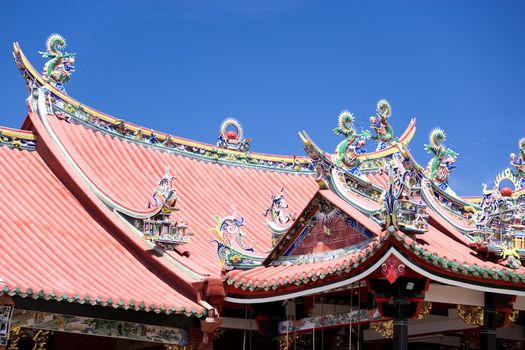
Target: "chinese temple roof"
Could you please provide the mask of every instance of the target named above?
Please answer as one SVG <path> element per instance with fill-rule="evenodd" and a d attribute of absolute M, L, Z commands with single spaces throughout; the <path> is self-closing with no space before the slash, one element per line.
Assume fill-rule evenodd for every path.
<path fill-rule="evenodd" d="M 316 293 L 322 290 L 332 289 L 349 281 L 356 281 L 372 273 L 377 269 L 377 265 L 390 255 L 392 247 L 410 262 L 413 267 L 419 267 L 434 279 L 444 277 L 450 285 L 458 282 L 463 286 L 470 284 L 473 289 L 480 286 L 505 289 L 511 286 L 515 293 L 525 293 L 525 267 L 513 270 L 477 256 L 467 244 L 458 242 L 456 237 L 445 234 L 443 228 L 439 229 L 431 225 L 425 233 L 414 237 L 399 231 L 382 231 L 379 226 L 329 190 L 323 190 L 319 193 L 365 226 L 371 228 L 376 234 L 373 239 L 347 254 L 320 261 L 312 261 L 304 263 L 261 266 L 248 271 L 236 270 L 226 272 L 224 279 L 228 286 L 228 294 L 232 300 L 242 303 L 242 299 L 251 300 L 257 299 L 261 301 L 277 300 Z"/>
<path fill-rule="evenodd" d="M 68 123 L 53 116 L 48 116 L 49 128 L 56 136 L 56 142 L 67 151 L 67 159 L 101 198 L 114 206 L 116 210 L 132 216 L 140 216 L 144 211 L 151 192 L 159 175 L 166 165 L 175 174 L 179 205 L 181 210 L 174 215 L 183 220 L 195 234 L 185 249 L 190 253 L 190 257 L 182 257 L 175 253 L 166 253 L 172 258 L 187 266 L 199 276 L 213 275 L 220 276 L 221 267 L 215 258 L 216 246 L 209 241 L 215 238 L 210 230 L 215 224 L 214 215 L 227 216 L 235 212 L 246 219 L 247 237 L 255 247 L 255 251 L 262 254 L 271 248 L 271 238 L 263 214 L 271 194 L 285 187 L 287 192 L 287 200 L 291 208 L 302 209 L 317 189 L 317 185 L 312 177 L 304 174 L 222 164 L 175 154 L 136 143 L 79 125 Z"/>
<path fill-rule="evenodd" d="M 518 176 L 509 170 L 497 178 L 493 191 L 469 201 L 457 196 L 447 183 L 458 154 L 444 146 L 445 134 L 440 128 L 432 131 L 426 148 L 432 157 L 426 168 L 417 163 L 406 148 L 416 131 L 414 118 L 398 139 L 388 122 L 392 110 L 386 100 L 379 101 L 375 117 L 370 117 L 372 131 L 356 131 L 352 113 L 342 111 L 335 133 L 343 137 L 334 154 L 321 151 L 304 131 L 299 134 L 308 157 L 280 156 L 248 152 L 250 139 L 244 139 L 239 122 L 227 119 L 221 127 L 219 142 L 214 146 L 154 131 L 93 110 L 68 96 L 63 88 L 72 70 L 39 75 L 15 43 L 14 60 L 26 80 L 30 94 L 28 101 L 29 112 L 21 130 L 1 129 L 3 144 L 0 151 L 6 165 L 2 168 L 6 191 L 1 192 L 4 232 L 18 232 L 21 226 L 23 234 L 7 236 L 2 242 L 10 262 L 21 271 L 4 269 L 5 293 L 56 299 L 200 316 L 207 312 L 197 303 L 212 292 L 234 302 L 279 300 L 293 295 L 305 295 L 345 285 L 373 273 L 389 256 L 395 255 L 411 269 L 431 279 L 468 288 L 525 294 L 525 270 L 520 261 L 525 258 L 523 187 Z M 499 194 L 499 183 L 503 178 L 513 180 L 516 188 L 503 198 Z M 368 153 L 361 148 L 370 137 L 379 143 L 376 151 Z"/>
<path fill-rule="evenodd" d="M 470 281 L 474 285 L 480 285 L 481 280 L 484 284 L 495 288 L 513 286 L 516 293 L 525 291 L 525 268 L 521 267 L 517 270 L 507 269 L 498 264 L 475 257 L 467 246 L 458 244 L 451 239 L 444 236 L 437 229 L 432 228 L 424 238 L 416 241 L 400 232 L 388 233 L 383 233 L 358 250 L 347 255 L 330 260 L 303 264 L 268 266 L 261 266 L 248 271 L 236 270 L 227 273 L 224 278 L 229 287 L 227 295 L 243 297 L 248 300 L 259 297 L 263 300 L 277 295 L 286 294 L 276 300 L 291 298 L 289 294 L 298 291 L 306 291 L 293 296 L 308 295 L 318 292 L 315 288 L 330 284 L 332 289 L 341 280 L 357 280 L 372 272 L 363 273 L 366 268 L 379 261 L 381 257 L 388 257 L 387 248 L 393 245 L 416 265 L 432 267 L 429 271 L 435 272 L 438 277 L 446 272 L 449 282 L 454 280 L 466 282 Z"/>
<path fill-rule="evenodd" d="M 35 135 L 26 131 L 15 131 L 3 128 L 2 135 L 7 136 L 0 147 L 0 157 L 2 165 L 0 200 L 0 224 L 3 233 L 0 241 L 2 290 L 7 294 L 30 298 L 73 302 L 147 311 L 201 316 L 206 314 L 206 309 L 182 295 L 174 284 L 154 273 L 146 263 L 103 226 L 98 223 L 96 219 L 60 181 L 35 149 Z"/>

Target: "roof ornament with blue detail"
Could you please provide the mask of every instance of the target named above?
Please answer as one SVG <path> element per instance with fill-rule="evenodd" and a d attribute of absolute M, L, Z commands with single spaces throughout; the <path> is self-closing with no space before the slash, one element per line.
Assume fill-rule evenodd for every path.
<path fill-rule="evenodd" d="M 368 171 L 382 167 L 385 163 L 385 159 L 399 152 L 399 147 L 406 147 L 413 137 L 416 131 L 415 118 L 412 118 L 407 128 L 400 137 L 394 137 L 393 128 L 387 123 L 391 113 L 390 104 L 385 100 L 380 100 L 377 105 L 376 112 L 377 116 L 371 118 L 372 128 L 375 132 L 373 139 L 381 143 L 376 151 L 368 152 L 364 149 L 367 139 L 373 138 L 370 129 L 357 132 L 354 123 L 354 115 L 346 110 L 341 112 L 338 118 L 338 127 L 333 130 L 335 134 L 343 136 L 344 140 L 338 143 L 334 153 L 325 152 L 315 144 L 305 131 L 298 132 L 303 143 L 305 151 L 311 159 L 312 166 L 318 173 L 316 179 L 322 188 L 327 188 L 332 181 L 331 176 L 334 170 L 352 178 L 358 177 L 365 182 L 367 181 L 361 170 Z"/>
<path fill-rule="evenodd" d="M 285 200 L 284 191 L 284 186 L 278 195 L 272 194 L 271 197 L 271 203 L 269 208 L 267 208 L 263 215 L 266 217 L 266 223 L 272 232 L 272 246 L 274 246 L 281 237 L 290 227 L 295 219 L 295 213 L 288 211 L 288 204 Z"/>
<path fill-rule="evenodd" d="M 75 69 L 75 53 L 62 52 L 61 50 L 65 48 L 67 44 L 65 39 L 61 35 L 54 33 L 47 39 L 46 46 L 47 51 L 38 53 L 44 58 L 50 58 L 44 65 L 42 76 L 47 81 L 60 91 L 65 93 L 64 85 L 70 78 Z"/>
<path fill-rule="evenodd" d="M 452 150 L 445 148 L 444 143 L 446 140 L 446 134 L 441 128 L 434 128 L 429 135 L 429 144 L 425 146 L 425 150 L 429 153 L 433 155 L 433 157 L 428 163 L 424 174 L 429 177 L 431 181 L 435 183 L 441 190 L 451 194 L 455 194 L 449 186 L 448 183 L 449 174 L 456 168 L 456 160 L 459 154 Z"/>
<path fill-rule="evenodd" d="M 262 259 L 258 259 L 253 256 L 255 251 L 253 244 L 245 244 L 246 235 L 243 230 L 245 220 L 243 216 L 239 218 L 235 212 L 230 216 L 224 217 L 216 216 L 214 217 L 217 222 L 215 227 L 211 230 L 218 238 L 210 241 L 217 243 L 217 251 L 220 262 L 224 269 L 229 270 L 236 268 L 246 268 L 260 265 Z"/>
<path fill-rule="evenodd" d="M 513 269 L 519 268 L 522 264 L 521 260 L 525 259 L 525 204 L 519 200 L 514 198 L 512 189 L 508 187 L 499 188 L 503 180 L 510 180 L 509 176 L 513 176 L 508 169 L 501 174 L 497 176 L 492 190 L 487 190 L 487 186 L 484 184 L 484 193 L 480 204 L 481 210 L 474 213 L 472 220 L 476 228 L 470 235 L 474 242 L 469 245 L 474 249 L 487 258 L 496 258 L 500 264 Z"/>
<path fill-rule="evenodd" d="M 218 148 L 240 151 L 241 152 L 247 152 L 250 147 L 251 138 L 243 139 L 243 130 L 241 124 L 236 120 L 232 118 L 224 120 L 221 125 L 217 145 Z"/>
<path fill-rule="evenodd" d="M 376 112 L 376 116 L 370 117 L 370 128 L 375 131 L 375 135 L 372 135 L 372 139 L 378 142 L 376 150 L 380 150 L 384 149 L 393 144 L 394 138 L 394 132 L 392 127 L 388 122 L 389 116 L 390 118 L 392 112 L 391 107 L 388 101 L 383 99 L 377 103 Z"/>
<path fill-rule="evenodd" d="M 151 200 L 148 204 L 148 208 L 162 206 L 161 210 L 167 213 L 171 213 L 171 211 L 178 210 L 175 207 L 177 199 L 177 192 L 175 188 L 174 183 L 176 177 L 170 175 L 169 167 L 165 165 L 165 171 L 162 178 L 161 178 L 157 187 L 153 191 Z"/>
<path fill-rule="evenodd" d="M 525 260 L 525 201 L 523 196 L 525 187 L 525 137 L 518 142 L 520 150 L 519 154 L 510 153 L 510 165 L 515 169 L 507 168 L 496 176 L 491 190 L 484 182 L 483 187 L 483 195 L 479 206 L 480 210 L 476 211 L 472 216 L 472 221 L 476 228 L 470 235 L 474 242 L 469 246 L 487 258 L 497 259 L 500 264 L 513 269 L 519 268 Z"/>
<path fill-rule="evenodd" d="M 366 149 L 362 148 L 366 145 L 366 139 L 370 138 L 370 132 L 367 130 L 357 132 L 354 127 L 354 118 L 353 114 L 347 111 L 342 111 L 338 118 L 338 127 L 333 130 L 335 134 L 343 136 L 344 140 L 340 142 L 336 148 L 336 151 L 334 155 L 334 163 L 339 166 L 358 176 L 361 175 L 358 168 L 360 162 L 358 158 L 359 155 L 366 153 Z"/>
<path fill-rule="evenodd" d="M 428 231 L 428 215 L 426 212 L 426 206 L 422 201 L 420 195 L 420 185 L 417 179 L 414 175 L 413 171 L 400 168 L 392 159 L 383 170 L 387 172 L 388 176 L 386 183 L 387 187 L 382 193 L 379 203 L 383 205 L 378 214 L 378 218 L 382 223 L 384 229 L 395 230 L 400 230 L 406 233 L 420 234 Z"/>

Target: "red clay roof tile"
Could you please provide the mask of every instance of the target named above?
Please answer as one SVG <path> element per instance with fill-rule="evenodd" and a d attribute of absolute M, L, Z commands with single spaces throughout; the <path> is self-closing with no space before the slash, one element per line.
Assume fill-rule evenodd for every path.
<path fill-rule="evenodd" d="M 72 161 L 97 189 L 119 207 L 135 212 L 144 212 L 145 206 L 166 166 L 170 166 L 170 172 L 177 176 L 175 184 L 179 198 L 177 205 L 182 210 L 174 215 L 178 218 L 182 218 L 194 234 L 189 245 L 185 247 L 190 253 L 190 258 L 181 257 L 176 254 L 168 253 L 172 258 L 185 264 L 201 274 L 210 274 L 219 276 L 221 267 L 216 256 L 216 247 L 209 241 L 215 238 L 210 231 L 216 224 L 215 215 L 230 216 L 234 210 L 246 219 L 244 230 L 248 241 L 254 243 L 256 252 L 261 253 L 267 252 L 271 247 L 271 233 L 262 214 L 270 204 L 270 195 L 278 193 L 283 186 L 290 210 L 300 212 L 319 187 L 312 177 L 308 175 L 221 164 L 180 155 L 139 144 L 79 125 L 64 122 L 53 116 L 49 116 L 50 125 L 60 141 L 68 151 Z"/>
<path fill-rule="evenodd" d="M 201 314 L 206 312 L 201 306 L 181 295 L 174 288 L 152 273 L 94 219 L 54 175 L 36 151 L 17 150 L 2 146 L 0 150 L 0 161 L 2 165 L 0 200 L 2 207 L 0 211 L 0 229 L 3 233 L 0 246 L 3 257 L 0 261 L 0 277 L 4 280 L 3 291 L 9 294 L 31 294 L 58 300 L 65 298 L 75 301 L 96 304 L 111 304 L 115 307 L 129 307 L 134 305 L 139 310 L 142 302 L 146 311 L 154 304 L 157 312 L 165 307 L 167 313 Z"/>

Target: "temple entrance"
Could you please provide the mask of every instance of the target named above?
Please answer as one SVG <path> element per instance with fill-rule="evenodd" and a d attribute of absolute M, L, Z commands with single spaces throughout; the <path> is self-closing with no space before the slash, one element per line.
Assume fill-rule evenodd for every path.
<path fill-rule="evenodd" d="M 232 317 L 247 325 L 246 329 L 220 329 L 214 338 L 214 349 L 277 349 L 281 350 L 324 349 L 477 349 L 523 349 L 525 345 L 525 316 L 516 307 L 521 309 L 521 299 L 511 304 L 512 297 L 464 289 L 432 282 L 408 273 L 391 283 L 377 275 L 342 288 L 312 295 L 264 304 L 252 304 L 237 310 L 229 310 L 224 314 L 225 318 Z"/>

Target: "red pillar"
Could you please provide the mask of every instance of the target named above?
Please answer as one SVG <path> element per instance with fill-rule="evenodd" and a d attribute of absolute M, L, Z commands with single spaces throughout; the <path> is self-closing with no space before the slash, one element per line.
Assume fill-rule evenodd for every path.
<path fill-rule="evenodd" d="M 187 350 L 213 350 L 213 333 L 209 334 L 210 333 L 204 333 L 198 328 L 193 328 L 188 330 L 188 343 Z"/>

